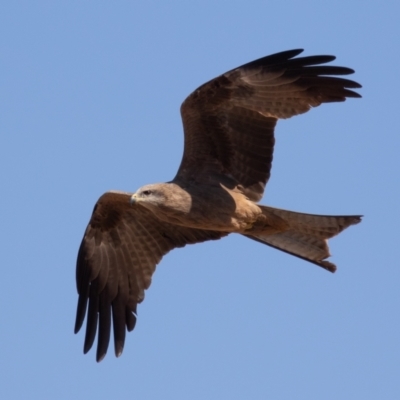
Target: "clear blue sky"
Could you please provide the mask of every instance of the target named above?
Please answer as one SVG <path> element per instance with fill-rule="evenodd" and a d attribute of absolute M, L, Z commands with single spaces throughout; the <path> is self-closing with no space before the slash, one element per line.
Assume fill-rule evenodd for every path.
<path fill-rule="evenodd" d="M 400 399 L 400 354 L 399 175 L 399 53 L 400 37 L 398 1 L 216 1 L 196 1 L 7 1 L 0 5 L 0 175 L 2 191 L 0 213 L 1 268 L 0 397 L 6 399 L 230 399 L 317 400 L 358 399 Z M 356 69 L 352 77 L 363 85 L 363 98 L 320 107 L 306 114 L 277 124 L 274 165 L 263 203 L 292 210 L 328 214 L 365 214 L 364 221 L 331 241 L 332 260 L 339 268 L 334 275 L 308 263 L 239 236 L 176 250 L 167 255 L 158 267 L 144 302 L 140 305 L 137 327 L 128 337 L 122 358 L 116 359 L 111 348 L 105 360 L 97 365 L 93 349 L 86 357 L 82 353 L 84 333 L 72 334 L 76 307 L 75 264 L 78 247 L 96 199 L 108 189 L 134 191 L 145 183 L 167 181 L 174 176 L 182 155 L 183 139 L 179 108 L 185 97 L 202 83 L 234 67 L 273 52 L 305 47 L 305 55 L 336 54 L 336 64 Z"/>

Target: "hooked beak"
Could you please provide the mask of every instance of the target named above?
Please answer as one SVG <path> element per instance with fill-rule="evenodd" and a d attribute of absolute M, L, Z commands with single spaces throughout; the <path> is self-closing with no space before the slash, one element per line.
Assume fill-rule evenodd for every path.
<path fill-rule="evenodd" d="M 130 199 L 130 204 L 132 205 L 136 204 L 139 200 L 136 193 L 132 195 Z"/>

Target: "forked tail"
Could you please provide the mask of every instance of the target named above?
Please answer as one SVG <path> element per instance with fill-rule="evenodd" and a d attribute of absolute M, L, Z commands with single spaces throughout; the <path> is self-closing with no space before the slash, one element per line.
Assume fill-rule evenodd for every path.
<path fill-rule="evenodd" d="M 288 225 L 287 229 L 282 232 L 270 234 L 258 231 L 245 236 L 315 264 L 331 272 L 335 272 L 336 266 L 328 261 L 324 260 L 330 256 L 327 240 L 336 235 L 351 225 L 358 224 L 361 220 L 361 216 L 334 216 L 316 215 L 300 213 L 259 205 L 265 216 L 276 216 L 284 220 Z"/>

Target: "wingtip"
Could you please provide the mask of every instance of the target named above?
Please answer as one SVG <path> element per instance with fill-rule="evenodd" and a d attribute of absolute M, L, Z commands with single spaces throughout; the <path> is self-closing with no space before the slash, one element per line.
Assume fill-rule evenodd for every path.
<path fill-rule="evenodd" d="M 336 265 L 328 261 L 321 261 L 317 264 L 320 266 L 324 269 L 332 273 L 335 273 L 337 269 Z"/>
<path fill-rule="evenodd" d="M 296 49 L 288 50 L 281 53 L 286 54 L 284 53 L 289 54 L 291 55 L 292 54 L 295 54 L 290 57 L 290 58 L 294 57 L 302 53 L 303 51 L 304 53 L 304 49 L 302 48 L 298 48 Z"/>
<path fill-rule="evenodd" d="M 89 352 L 92 346 L 92 344 L 88 344 L 85 342 L 83 350 L 83 353 L 86 354 Z"/>
<path fill-rule="evenodd" d="M 75 322 L 74 330 L 74 334 L 77 334 L 80 330 L 82 327 L 83 323 L 83 319 L 78 317 L 78 314 Z"/>
<path fill-rule="evenodd" d="M 293 58 L 304 52 L 304 49 L 300 48 L 296 49 L 288 50 L 266 56 L 265 59 L 274 60 L 281 61 L 285 59 L 288 60 Z"/>
<path fill-rule="evenodd" d="M 355 215 L 357 216 L 353 216 L 353 220 L 352 225 L 358 224 L 362 221 L 362 217 L 363 219 L 364 215 Z"/>
<path fill-rule="evenodd" d="M 114 346 L 115 354 L 115 355 L 117 358 L 121 356 L 123 352 L 124 347 L 124 343 L 119 341 L 117 341 Z"/>
<path fill-rule="evenodd" d="M 100 346 L 98 345 L 96 353 L 96 360 L 98 363 L 102 361 L 105 357 L 107 353 L 108 345 L 107 343 L 107 347 Z"/>

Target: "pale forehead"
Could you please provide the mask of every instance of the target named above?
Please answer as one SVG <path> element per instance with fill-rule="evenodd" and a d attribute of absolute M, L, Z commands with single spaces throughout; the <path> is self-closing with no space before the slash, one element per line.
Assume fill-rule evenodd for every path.
<path fill-rule="evenodd" d="M 156 183 L 154 184 L 148 184 L 143 186 L 138 189 L 138 193 L 139 191 L 150 190 L 154 190 L 156 189 L 161 190 L 164 186 L 164 184 L 160 183 Z"/>

